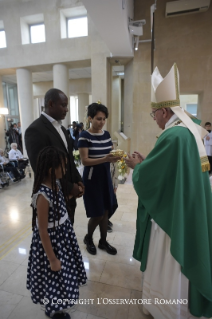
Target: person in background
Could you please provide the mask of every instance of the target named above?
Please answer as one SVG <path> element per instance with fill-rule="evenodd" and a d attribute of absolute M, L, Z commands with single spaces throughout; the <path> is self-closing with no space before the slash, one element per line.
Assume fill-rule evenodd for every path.
<path fill-rule="evenodd" d="M 20 135 L 22 134 L 21 125 L 21 123 L 19 121 L 17 124 L 18 131 Z"/>
<path fill-rule="evenodd" d="M 2 168 L 5 172 L 12 173 L 13 182 L 20 180 L 26 176 L 24 175 L 19 173 L 17 169 L 9 160 L 9 159 L 4 156 L 4 152 L 3 149 L 0 149 L 0 168 L 2 165 Z"/>
<path fill-rule="evenodd" d="M 72 125 L 69 125 L 69 129 L 72 139 L 75 140 L 74 131 L 75 129 L 77 124 L 75 120 L 74 122 L 73 120 Z"/>
<path fill-rule="evenodd" d="M 17 149 L 17 143 L 11 143 L 11 150 L 9 152 L 9 160 L 10 160 L 13 161 L 11 160 L 22 161 L 23 159 L 23 155 L 20 150 Z"/>
<path fill-rule="evenodd" d="M 19 135 L 19 140 L 21 149 L 23 150 L 22 139 L 22 135 L 21 124 L 19 121 L 17 124 L 17 128 Z"/>
<path fill-rule="evenodd" d="M 20 150 L 17 149 L 17 143 L 12 143 L 11 146 L 11 151 L 10 149 L 8 156 L 9 154 L 9 160 L 13 162 L 18 169 L 19 167 L 22 176 L 25 177 L 25 175 L 24 171 L 26 167 L 28 164 L 28 160 L 26 159 L 24 159 L 23 155 Z"/>
<path fill-rule="evenodd" d="M 78 142 L 81 131 L 82 133 L 82 128 L 81 124 L 76 124 L 76 126 L 74 130 L 73 134 L 75 138 L 74 143 L 74 149 L 77 150 L 78 150 Z"/>
<path fill-rule="evenodd" d="M 17 148 L 22 152 L 22 149 L 20 141 L 20 137 L 17 127 L 16 123 L 13 124 L 12 123 L 9 129 L 6 133 L 6 134 L 9 138 L 8 139 L 10 144 L 15 143 L 17 144 Z"/>
<path fill-rule="evenodd" d="M 210 122 L 206 122 L 205 124 L 205 128 L 208 132 L 208 134 L 204 139 L 204 143 L 206 151 L 206 153 L 208 157 L 210 164 L 210 169 L 209 173 L 211 173 L 212 171 L 212 137 L 211 124 Z"/>
<path fill-rule="evenodd" d="M 82 131 L 84 131 L 84 126 L 83 122 L 80 122 L 81 130 Z"/>

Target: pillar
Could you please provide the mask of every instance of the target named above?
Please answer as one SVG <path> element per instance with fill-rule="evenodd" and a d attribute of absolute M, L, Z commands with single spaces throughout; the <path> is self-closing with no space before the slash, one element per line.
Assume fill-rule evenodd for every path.
<path fill-rule="evenodd" d="M 25 132 L 27 128 L 33 121 L 33 101 L 32 80 L 32 72 L 26 69 L 17 69 L 16 73 L 17 79 L 18 94 L 19 104 L 19 109 L 21 125 L 22 132 L 23 152 L 23 156 L 27 156 L 26 150 L 25 147 L 24 138 Z"/>
<path fill-rule="evenodd" d="M 70 100 L 69 97 L 69 82 L 68 69 L 66 65 L 60 64 L 55 64 L 53 67 L 53 87 L 60 90 L 65 93 L 65 94 L 68 98 L 68 102 Z M 70 118 L 70 109 L 69 107 L 69 112 L 67 113 L 66 118 L 62 121 L 65 128 L 68 128 L 68 123 L 69 125 L 71 121 Z"/>
<path fill-rule="evenodd" d="M 84 121 L 85 123 L 85 115 L 86 109 L 85 107 L 89 105 L 89 94 L 84 93 L 80 93 L 79 95 L 78 93 L 78 118 L 79 122 L 83 122 L 85 125 Z"/>
<path fill-rule="evenodd" d="M 111 107 L 110 102 L 111 104 L 110 92 L 111 94 L 111 78 L 110 76 L 111 66 L 108 62 L 107 58 L 111 55 L 107 47 L 97 35 L 96 36 L 92 43 L 91 48 L 91 76 L 92 98 L 92 102 L 102 101 L 100 102 L 107 107 L 110 114 Z M 106 123 L 103 129 L 110 131 L 110 117 Z"/>
<path fill-rule="evenodd" d="M 5 130 L 4 132 L 5 126 L 5 119 L 4 115 L 1 115 L 0 120 L 0 148 L 4 149 L 6 145 L 5 144 Z M 0 107 L 4 107 L 4 100 L 3 95 L 2 80 L 0 75 Z"/>

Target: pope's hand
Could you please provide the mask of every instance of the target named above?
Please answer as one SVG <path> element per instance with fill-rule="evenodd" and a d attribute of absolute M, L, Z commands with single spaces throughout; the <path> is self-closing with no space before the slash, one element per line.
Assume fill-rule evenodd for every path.
<path fill-rule="evenodd" d="M 140 153 L 136 151 L 134 151 L 134 154 L 133 152 L 132 157 L 135 157 L 136 154 L 140 160 L 140 164 L 145 158 L 145 156 Z"/>
<path fill-rule="evenodd" d="M 125 158 L 125 163 L 126 161 L 127 166 L 133 169 L 134 169 L 137 164 L 141 163 L 141 161 L 138 155 L 137 154 L 133 154 L 133 155 L 132 157 L 129 153 L 128 156 L 128 158 Z"/>

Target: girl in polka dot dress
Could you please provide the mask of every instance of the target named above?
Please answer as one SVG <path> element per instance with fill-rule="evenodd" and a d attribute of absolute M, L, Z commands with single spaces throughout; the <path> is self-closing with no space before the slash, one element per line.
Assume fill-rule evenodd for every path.
<path fill-rule="evenodd" d="M 32 197 L 33 217 L 32 221 L 33 233 L 29 257 L 27 273 L 27 287 L 31 292 L 31 297 L 33 302 L 45 305 L 45 314 L 49 317 L 56 319 L 69 319 L 70 315 L 62 310 L 72 306 L 79 297 L 79 286 L 85 284 L 87 279 L 81 254 L 74 231 L 68 216 L 66 204 L 69 198 L 67 190 L 67 185 L 65 173 L 66 169 L 66 157 L 64 153 L 53 147 L 47 147 L 40 152 L 38 159 Z M 56 182 L 60 178 L 60 183 Z"/>

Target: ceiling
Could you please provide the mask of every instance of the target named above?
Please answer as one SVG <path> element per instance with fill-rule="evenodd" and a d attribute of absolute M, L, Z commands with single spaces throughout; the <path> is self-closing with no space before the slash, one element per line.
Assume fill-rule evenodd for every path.
<path fill-rule="evenodd" d="M 81 68 L 69 69 L 69 79 L 91 78 L 91 67 L 87 67 L 85 68 Z M 32 77 L 33 83 L 40 82 L 53 81 L 53 71 L 51 70 L 52 71 L 38 72 L 32 72 Z M 8 74 L 2 76 L 2 80 L 3 82 L 12 83 L 17 83 L 16 74 Z M 120 63 L 117 65 L 113 66 L 112 71 L 113 76 L 117 76 L 117 72 L 123 72 L 124 70 L 124 65 L 120 65 Z"/>
<path fill-rule="evenodd" d="M 91 78 L 91 67 L 87 67 L 85 68 L 81 68 L 69 69 L 69 79 L 89 78 Z M 38 72 L 32 72 L 32 77 L 33 83 L 38 82 L 53 81 L 53 71 L 51 70 L 52 71 Z M 16 74 L 11 74 L 13 75 L 3 75 L 2 77 L 2 81 L 4 82 L 13 83 L 17 83 L 16 76 Z"/>

